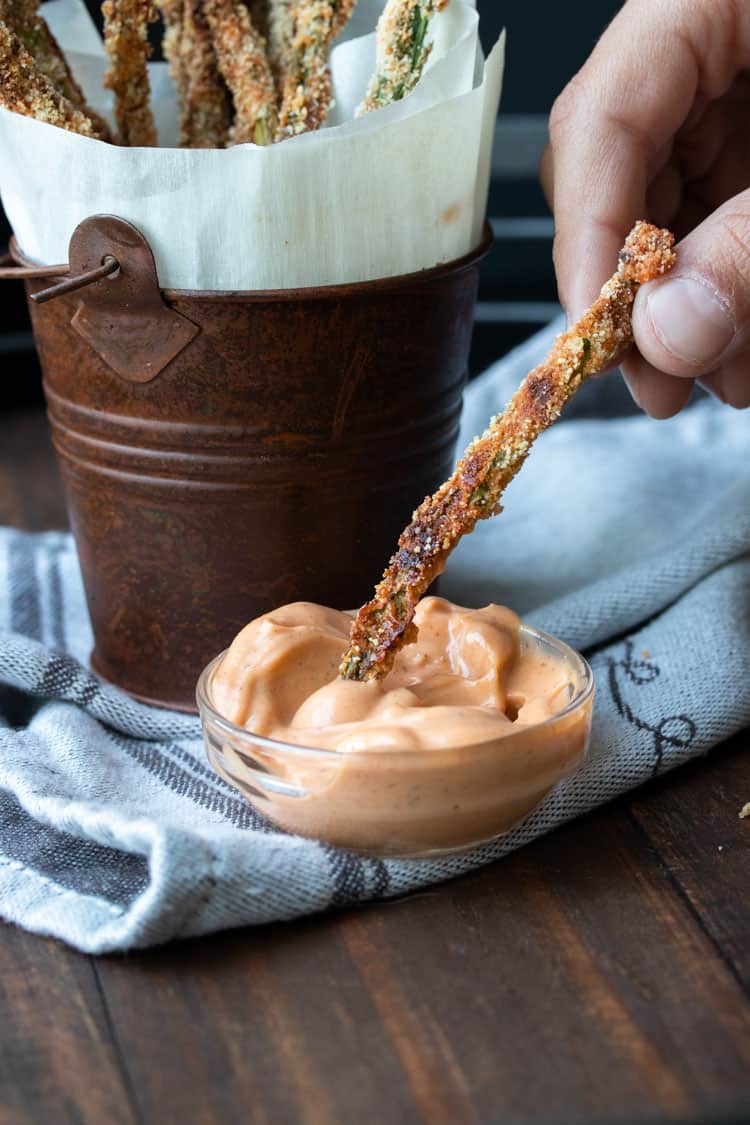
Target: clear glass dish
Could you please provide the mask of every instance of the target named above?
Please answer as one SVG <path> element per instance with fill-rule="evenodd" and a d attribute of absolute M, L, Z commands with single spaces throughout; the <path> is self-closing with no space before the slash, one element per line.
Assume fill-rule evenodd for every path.
<path fill-rule="evenodd" d="M 557 714 L 537 724 L 523 726 L 499 739 L 438 750 L 394 750 L 345 752 L 287 743 L 260 736 L 223 718 L 212 705 L 212 680 L 225 654 L 218 655 L 202 672 L 196 692 L 208 760 L 218 773 L 244 794 L 267 819 L 284 830 L 371 855 L 409 857 L 453 854 L 495 839 L 517 824 L 564 778 L 577 769 L 588 750 L 594 692 L 593 672 L 584 658 L 560 640 L 522 624 L 520 647 L 534 646 L 541 656 L 560 665 L 568 680 L 569 700 Z"/>

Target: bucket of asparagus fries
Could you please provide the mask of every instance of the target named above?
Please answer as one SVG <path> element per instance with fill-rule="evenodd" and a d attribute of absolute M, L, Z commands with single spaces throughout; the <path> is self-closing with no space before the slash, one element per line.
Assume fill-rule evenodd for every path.
<path fill-rule="evenodd" d="M 14 234 L 3 275 L 25 278 L 50 417 L 94 631 L 93 669 L 139 699 L 192 710 L 195 677 L 247 619 L 298 598 L 346 607 L 362 603 L 417 495 L 429 493 L 450 472 L 467 363 L 480 257 L 489 245 L 484 222 L 493 130 L 502 82 L 503 41 L 484 60 L 477 37 L 477 12 L 467 0 L 279 0 L 165 0 L 158 11 L 144 0 L 104 0 L 103 41 L 80 0 L 0 0 L 0 194 Z M 148 61 L 161 25 L 164 62 Z"/>

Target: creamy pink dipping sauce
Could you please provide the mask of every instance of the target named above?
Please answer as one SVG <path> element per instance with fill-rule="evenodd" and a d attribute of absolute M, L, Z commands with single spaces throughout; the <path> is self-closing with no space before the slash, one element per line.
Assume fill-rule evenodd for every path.
<path fill-rule="evenodd" d="M 241 631 L 211 677 L 209 691 L 214 710 L 249 734 L 224 742 L 218 755 L 208 750 L 214 764 L 272 820 L 292 831 L 362 850 L 403 855 L 453 851 L 496 836 L 517 822 L 564 776 L 573 770 L 585 752 L 590 723 L 591 691 L 577 708 L 570 703 L 583 694 L 584 662 L 524 633 L 514 612 L 493 604 L 476 611 L 429 596 L 417 608 L 418 639 L 399 652 L 393 670 L 384 680 L 361 683 L 337 678 L 352 619 L 348 614 L 309 603 L 289 604 L 257 619 Z M 252 742 L 252 733 L 287 744 L 277 750 Z M 295 747 L 320 748 L 334 753 L 318 755 Z"/>

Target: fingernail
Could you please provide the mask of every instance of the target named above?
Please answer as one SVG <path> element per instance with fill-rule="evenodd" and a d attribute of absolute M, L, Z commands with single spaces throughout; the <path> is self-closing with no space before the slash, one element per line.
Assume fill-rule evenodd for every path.
<path fill-rule="evenodd" d="M 707 284 L 693 277 L 680 277 L 665 281 L 654 288 L 648 297 L 647 308 L 653 330 L 663 347 L 679 360 L 700 367 L 716 363 L 733 340 L 735 333 L 734 319 L 724 303 Z"/>

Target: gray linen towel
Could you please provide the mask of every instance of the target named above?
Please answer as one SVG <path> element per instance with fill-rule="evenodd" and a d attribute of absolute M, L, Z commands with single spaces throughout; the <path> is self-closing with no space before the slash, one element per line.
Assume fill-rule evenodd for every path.
<path fill-rule="evenodd" d="M 7 919 L 90 952 L 125 950 L 226 928 L 294 917 L 330 907 L 413 890 L 487 863 L 633 786 L 701 754 L 750 722 L 750 430 L 748 417 L 703 399 L 674 420 L 573 418 L 546 433 L 507 496 L 505 513 L 465 540 L 449 567 L 444 593 L 465 605 L 502 601 L 589 654 L 597 678 L 597 694 L 591 754 L 583 770 L 559 786 L 525 822 L 498 842 L 453 859 L 399 861 L 358 858 L 327 845 L 288 836 L 270 827 L 205 763 L 197 719 L 143 707 L 93 677 L 86 667 L 91 638 L 74 548 L 67 534 L 28 535 L 0 530 L 0 913 Z M 486 372 L 467 392 L 462 442 L 479 432 L 546 348 L 557 323 Z M 738 809 L 750 794 L 737 794 Z"/>

